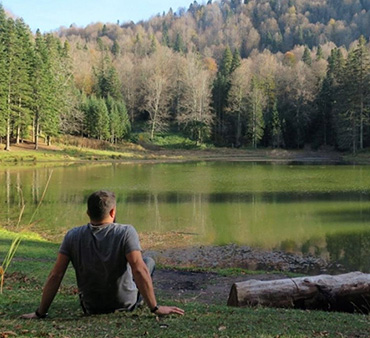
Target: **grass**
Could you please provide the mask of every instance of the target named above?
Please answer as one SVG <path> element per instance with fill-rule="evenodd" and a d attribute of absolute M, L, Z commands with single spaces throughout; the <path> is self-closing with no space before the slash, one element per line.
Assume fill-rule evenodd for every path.
<path fill-rule="evenodd" d="M 168 157 L 167 155 L 150 152 L 141 146 L 133 143 L 128 143 L 112 145 L 107 142 L 95 140 L 87 140 L 83 138 L 65 136 L 56 142 L 51 147 L 41 144 L 39 150 L 34 150 L 32 144 L 27 143 L 11 146 L 11 151 L 0 151 L 0 165 L 6 167 L 20 164 L 25 165 L 36 165 L 39 163 L 52 165 L 52 163 L 59 162 L 100 161 L 113 161 L 136 160 L 154 160 L 152 159 L 165 160 L 178 159 L 180 156 L 172 156 Z"/>
<path fill-rule="evenodd" d="M 171 316 L 158 319 L 145 308 L 131 313 L 118 313 L 86 317 L 79 308 L 73 268 L 68 268 L 60 290 L 49 311 L 49 318 L 45 320 L 20 320 L 19 315 L 32 312 L 39 304 L 43 284 L 54 262 L 59 245 L 42 240 L 36 235 L 28 232 L 24 237 L 15 257 L 9 267 L 4 286 L 4 293 L 0 297 L 0 337 L 137 337 L 141 336 L 162 337 L 369 337 L 370 316 L 358 314 L 330 313 L 318 311 L 308 311 L 262 308 L 235 308 L 185 301 L 183 297 L 171 300 L 163 291 L 157 294 L 159 304 L 174 304 L 184 308 L 186 312 L 184 317 Z M 17 235 L 8 231 L 0 230 L 0 259 L 4 255 L 10 243 Z"/>

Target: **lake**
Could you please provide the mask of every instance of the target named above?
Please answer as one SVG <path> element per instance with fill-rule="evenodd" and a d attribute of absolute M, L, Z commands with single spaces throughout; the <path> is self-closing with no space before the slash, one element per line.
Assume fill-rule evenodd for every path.
<path fill-rule="evenodd" d="M 370 271 L 370 167 L 361 165 L 291 164 L 240 162 L 192 162 L 187 163 L 133 164 L 116 163 L 61 166 L 52 168 L 12 167 L 0 171 L 2 208 L 0 214 L 0 223 L 5 228 L 15 230 L 23 203 L 26 207 L 18 229 L 27 227 L 54 241 L 60 241 L 68 228 L 87 223 L 86 199 L 91 192 L 104 188 L 116 192 L 118 206 L 117 221 L 134 225 L 139 232 L 170 233 L 186 233 L 188 241 L 176 244 L 186 246 L 198 244 L 215 245 L 234 243 L 271 250 L 275 249 L 298 253 L 309 253 L 334 260 L 343 264 L 350 270 Z M 48 178 L 50 182 L 44 198 L 42 197 Z"/>

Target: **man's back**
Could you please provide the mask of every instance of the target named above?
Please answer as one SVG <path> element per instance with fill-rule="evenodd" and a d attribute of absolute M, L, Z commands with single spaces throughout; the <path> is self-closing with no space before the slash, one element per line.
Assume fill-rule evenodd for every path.
<path fill-rule="evenodd" d="M 131 269 L 127 262 L 126 255 L 135 250 L 141 250 L 138 236 L 134 228 L 129 225 L 123 225 L 115 223 L 102 226 L 93 226 L 90 224 L 74 228 L 67 233 L 60 249 L 60 253 L 69 256 L 76 271 L 76 276 L 82 304 L 88 313 L 100 313 L 111 312 L 119 308 L 129 309 L 135 305 L 137 298 L 137 289 L 133 279 Z"/>

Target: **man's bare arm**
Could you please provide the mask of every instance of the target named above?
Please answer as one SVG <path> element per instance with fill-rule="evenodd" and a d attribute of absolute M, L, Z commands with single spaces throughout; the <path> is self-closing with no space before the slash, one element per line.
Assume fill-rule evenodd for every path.
<path fill-rule="evenodd" d="M 133 251 L 126 255 L 126 256 L 132 270 L 135 282 L 138 288 L 140 293 L 143 297 L 146 303 L 151 310 L 155 309 L 158 304 L 157 304 L 152 281 L 150 274 L 146 265 L 143 260 L 142 255 L 140 251 Z M 158 315 L 176 314 L 183 315 L 185 311 L 177 307 L 169 306 L 159 306 L 155 313 Z"/>
<path fill-rule="evenodd" d="M 30 319 L 34 319 L 43 317 L 47 312 L 58 290 L 67 268 L 70 260 L 69 257 L 63 254 L 59 253 L 55 264 L 48 277 L 43 289 L 42 297 L 40 305 L 37 310 L 37 315 L 36 312 L 26 314 L 21 316 L 21 318 Z"/>

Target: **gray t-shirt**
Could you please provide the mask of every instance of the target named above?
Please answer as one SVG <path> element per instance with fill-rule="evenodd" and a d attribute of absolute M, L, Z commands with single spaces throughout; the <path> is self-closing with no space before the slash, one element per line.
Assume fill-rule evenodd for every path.
<path fill-rule="evenodd" d="M 137 300 L 138 291 L 133 279 L 132 272 L 125 255 L 136 250 L 142 251 L 137 232 L 131 225 L 125 225 L 114 223 L 105 226 L 93 226 L 89 224 L 71 229 L 66 235 L 61 245 L 59 252 L 69 257 L 75 269 L 77 281 L 82 303 L 88 313 L 102 313 L 111 312 L 117 309 L 129 309 L 134 306 Z"/>

